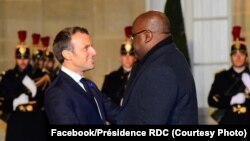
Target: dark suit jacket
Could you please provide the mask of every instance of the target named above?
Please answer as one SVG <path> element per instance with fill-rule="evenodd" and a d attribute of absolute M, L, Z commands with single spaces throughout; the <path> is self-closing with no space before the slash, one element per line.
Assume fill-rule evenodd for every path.
<path fill-rule="evenodd" d="M 124 94 L 124 98 L 120 113 L 119 114 L 116 119 L 116 124 L 198 124 L 198 113 L 196 93 L 195 85 L 192 74 L 186 61 L 184 57 L 176 47 L 173 42 L 171 36 L 159 43 L 153 48 L 149 51 L 147 55 L 136 65 L 132 72 L 128 86 Z"/>
<path fill-rule="evenodd" d="M 231 98 L 237 94 L 240 93 L 245 93 L 246 88 L 244 84 L 241 79 L 243 73 L 247 73 L 250 74 L 248 67 L 246 67 L 246 69 L 240 73 L 237 73 L 232 66 L 229 70 L 225 70 L 216 74 L 215 78 L 208 96 L 208 104 L 213 107 L 216 108 L 221 109 L 225 109 L 224 113 L 218 114 L 222 117 L 218 124 L 250 124 L 250 99 L 248 98 L 247 97 L 245 102 L 241 104 L 236 104 L 230 105 Z"/>
<path fill-rule="evenodd" d="M 60 71 L 57 77 L 49 87 L 46 92 L 45 95 L 45 111 L 51 124 L 66 124 L 70 125 L 75 124 L 81 125 L 86 124 L 103 124 L 106 120 L 106 114 L 104 108 L 102 99 L 100 95 L 96 94 L 95 96 L 99 105 L 100 110 L 105 119 L 101 119 L 93 97 L 85 92 L 72 78 L 65 73 L 61 71 Z"/>

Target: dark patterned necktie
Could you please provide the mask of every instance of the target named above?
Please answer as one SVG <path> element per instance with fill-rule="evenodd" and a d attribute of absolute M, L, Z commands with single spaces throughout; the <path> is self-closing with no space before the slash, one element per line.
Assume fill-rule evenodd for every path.
<path fill-rule="evenodd" d="M 82 83 L 87 93 L 88 94 L 94 97 L 94 95 L 91 91 L 88 85 L 88 83 L 86 79 L 85 78 L 81 78 L 80 82 Z"/>
<path fill-rule="evenodd" d="M 81 78 L 80 82 L 83 84 L 85 89 L 87 93 L 88 94 L 92 96 L 96 104 L 97 108 L 97 109 L 102 120 L 103 120 L 103 117 L 101 113 L 100 108 L 94 93 L 91 91 L 90 84 L 91 84 L 93 83 L 84 78 Z"/>

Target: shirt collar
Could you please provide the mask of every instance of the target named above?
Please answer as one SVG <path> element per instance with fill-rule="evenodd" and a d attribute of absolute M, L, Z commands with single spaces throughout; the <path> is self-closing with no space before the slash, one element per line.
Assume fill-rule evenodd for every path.
<path fill-rule="evenodd" d="M 63 66 L 61 68 L 62 71 L 69 75 L 72 79 L 78 83 L 81 79 L 83 76 L 80 75 L 74 72 Z"/>
<path fill-rule="evenodd" d="M 160 48 L 165 47 L 165 45 L 167 45 L 173 43 L 173 39 L 172 36 L 170 36 L 166 38 L 161 41 L 154 46 L 142 59 L 143 60 L 139 60 L 139 63 L 142 64 L 146 61 L 144 60 L 148 60 L 146 59 L 149 58 L 149 56 L 155 52 Z"/>

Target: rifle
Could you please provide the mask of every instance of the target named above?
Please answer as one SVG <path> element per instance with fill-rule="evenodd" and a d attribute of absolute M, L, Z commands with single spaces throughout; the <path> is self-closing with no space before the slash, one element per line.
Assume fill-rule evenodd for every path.
<path fill-rule="evenodd" d="M 231 97 L 237 93 L 241 91 L 244 91 L 245 87 L 245 86 L 242 82 L 240 78 L 237 78 L 236 80 L 229 88 L 225 93 L 224 95 L 230 97 Z M 224 117 L 226 110 L 227 109 L 216 109 L 211 115 L 211 116 L 215 121 L 220 122 L 223 117 Z"/>

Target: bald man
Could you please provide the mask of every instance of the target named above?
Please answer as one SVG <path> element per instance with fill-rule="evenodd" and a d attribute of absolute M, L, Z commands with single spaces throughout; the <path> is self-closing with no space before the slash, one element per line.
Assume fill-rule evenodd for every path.
<path fill-rule="evenodd" d="M 183 55 L 176 47 L 172 39 L 170 29 L 170 23 L 165 14 L 157 11 L 149 11 L 138 16 L 133 23 L 131 38 L 135 51 L 135 53 L 139 61 L 133 69 L 130 78 L 129 83 L 124 95 L 120 113 L 116 118 L 116 124 L 142 124 L 181 125 L 198 124 L 198 113 L 196 92 L 194 80 L 188 64 Z"/>

